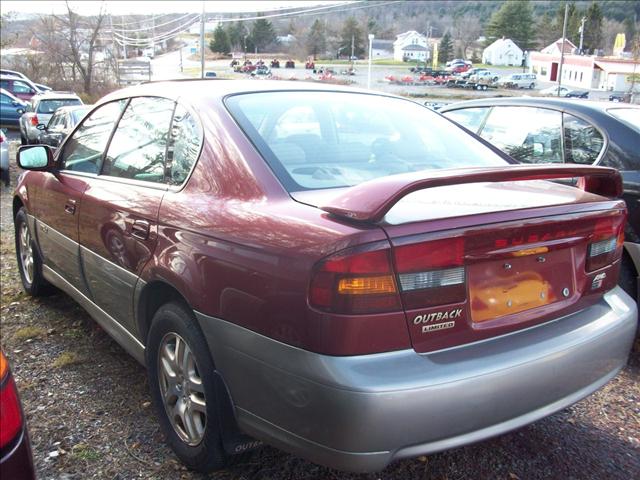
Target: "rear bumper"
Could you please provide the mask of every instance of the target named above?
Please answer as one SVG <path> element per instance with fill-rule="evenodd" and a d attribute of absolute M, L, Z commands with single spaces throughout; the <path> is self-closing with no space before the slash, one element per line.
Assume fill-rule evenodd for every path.
<path fill-rule="evenodd" d="M 540 419 L 576 402 L 601 387 L 625 365 L 637 327 L 637 306 L 627 295 L 617 286 L 597 304 L 575 314 L 533 328 L 490 340 L 430 354 L 419 354 L 412 350 L 348 357 L 326 356 L 291 347 L 224 321 L 198 314 L 198 318 L 212 351 L 217 367 L 227 384 L 234 403 L 239 427 L 250 435 L 318 463 L 343 470 L 358 471 L 379 471 L 393 460 L 446 450 L 501 434 Z"/>
<path fill-rule="evenodd" d="M 26 429 L 23 429 L 16 444 L 0 459 L 0 478 L 4 479 L 21 480 L 33 480 L 36 478 L 33 463 L 31 449 Z"/>

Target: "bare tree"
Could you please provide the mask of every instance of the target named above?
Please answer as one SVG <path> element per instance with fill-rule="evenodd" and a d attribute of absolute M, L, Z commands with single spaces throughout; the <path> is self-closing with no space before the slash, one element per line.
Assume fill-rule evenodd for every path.
<path fill-rule="evenodd" d="M 468 58 L 467 53 L 468 49 L 473 46 L 482 32 L 482 27 L 477 17 L 470 14 L 466 14 L 464 15 L 455 15 L 453 22 L 453 34 L 456 46 L 461 49 L 465 59 Z"/>
<path fill-rule="evenodd" d="M 100 46 L 99 37 L 102 29 L 106 20 L 106 15 L 104 5 L 102 2 L 98 15 L 94 17 L 82 17 L 73 11 L 68 1 L 66 1 L 67 11 L 67 15 L 54 17 L 57 22 L 66 33 L 65 37 L 67 41 L 68 52 L 66 56 L 72 65 L 72 73 L 74 77 L 77 70 L 81 78 L 83 85 L 83 89 L 86 94 L 91 95 L 94 85 L 95 59 L 97 46 Z"/>

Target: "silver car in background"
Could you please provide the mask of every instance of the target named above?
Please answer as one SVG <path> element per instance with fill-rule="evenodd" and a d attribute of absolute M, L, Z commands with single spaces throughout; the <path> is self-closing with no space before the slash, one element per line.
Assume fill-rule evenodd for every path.
<path fill-rule="evenodd" d="M 39 124 L 47 125 L 52 116 L 57 109 L 64 106 L 83 105 L 82 99 L 72 92 L 65 92 L 53 91 L 35 95 L 27 106 L 27 110 L 20 119 L 20 128 L 21 142 L 23 145 L 37 143 L 40 133 Z"/>

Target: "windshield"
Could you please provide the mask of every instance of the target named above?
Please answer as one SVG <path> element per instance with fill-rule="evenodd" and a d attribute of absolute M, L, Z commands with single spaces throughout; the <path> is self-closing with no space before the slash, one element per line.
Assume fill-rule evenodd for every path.
<path fill-rule="evenodd" d="M 82 103 L 80 99 L 68 98 L 70 99 L 58 99 L 42 100 L 40 101 L 37 109 L 37 113 L 50 114 L 54 113 L 57 109 L 63 106 L 81 105 Z"/>
<path fill-rule="evenodd" d="M 608 113 L 620 120 L 624 122 L 636 130 L 640 132 L 640 108 L 611 108 L 613 109 L 608 109 Z"/>
<path fill-rule="evenodd" d="M 497 166 L 505 164 L 505 160 L 461 129 L 434 112 L 411 101 L 374 95 L 336 92 L 266 92 L 236 95 L 228 98 L 226 104 L 233 116 L 289 191 L 353 186 L 362 182 L 389 175 L 423 170 L 477 166 Z"/>

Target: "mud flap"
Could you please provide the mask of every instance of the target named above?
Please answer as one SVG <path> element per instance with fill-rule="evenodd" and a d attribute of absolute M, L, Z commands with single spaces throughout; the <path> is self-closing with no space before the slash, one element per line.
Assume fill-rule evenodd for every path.
<path fill-rule="evenodd" d="M 219 400 L 217 406 L 218 419 L 222 438 L 223 446 L 226 453 L 230 455 L 238 455 L 255 449 L 263 445 L 263 442 L 255 439 L 241 432 L 237 425 L 234 409 L 231 400 L 231 396 L 224 380 L 218 371 L 214 372 L 215 382 L 216 396 Z"/>

